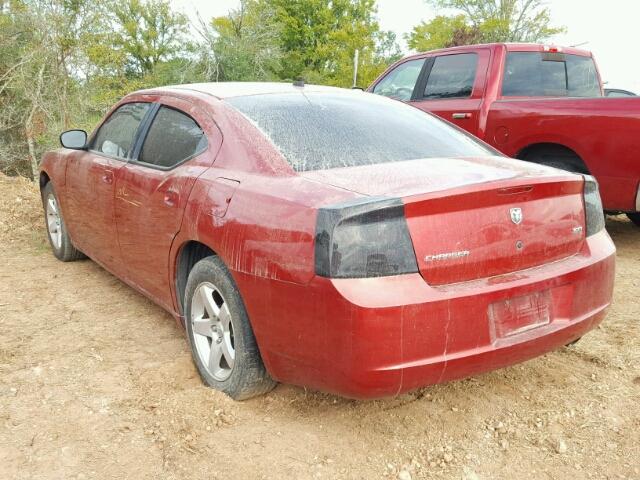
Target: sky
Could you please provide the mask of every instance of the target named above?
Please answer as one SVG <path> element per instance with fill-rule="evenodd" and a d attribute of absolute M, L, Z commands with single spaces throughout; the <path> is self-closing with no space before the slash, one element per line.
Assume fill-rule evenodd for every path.
<path fill-rule="evenodd" d="M 553 24 L 565 26 L 567 31 L 548 42 L 563 46 L 570 46 L 582 44 L 580 48 L 591 50 L 595 55 L 603 81 L 607 82 L 605 87 L 628 89 L 640 94 L 640 56 L 636 50 L 640 45 L 640 27 L 638 23 L 640 16 L 640 0 L 608 0 L 604 2 L 593 0 L 546 0 L 551 12 Z M 422 0 L 378 0 L 378 18 L 382 29 L 395 32 L 405 52 L 409 53 L 405 44 L 402 40 L 404 34 L 410 32 L 414 25 L 434 17 L 436 12 Z M 211 17 L 224 15 L 232 8 L 238 7 L 238 0 L 172 0 L 173 6 L 195 19 L 198 12 L 202 18 L 207 20 Z"/>

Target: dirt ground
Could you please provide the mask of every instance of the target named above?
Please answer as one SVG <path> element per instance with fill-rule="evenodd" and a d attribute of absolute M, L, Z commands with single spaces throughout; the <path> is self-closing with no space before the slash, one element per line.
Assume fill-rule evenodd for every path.
<path fill-rule="evenodd" d="M 184 335 L 169 315 L 92 262 L 61 263 L 52 256 L 45 239 L 37 189 L 26 181 L 0 177 L 0 450 L 0 479 L 241 479 L 326 478 L 332 479 L 419 478 L 487 479 L 640 478 L 640 356 L 639 341 L 640 231 L 622 217 L 610 218 L 607 226 L 618 248 L 618 268 L 615 301 L 604 324 L 577 344 L 524 364 L 474 378 L 428 388 L 393 399 L 361 403 L 282 384 L 267 396 L 239 403 L 202 386 L 190 358 Z"/>

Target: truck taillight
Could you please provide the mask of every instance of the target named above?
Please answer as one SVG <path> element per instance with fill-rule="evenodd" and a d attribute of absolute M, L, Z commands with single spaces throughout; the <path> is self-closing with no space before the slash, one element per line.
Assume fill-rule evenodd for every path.
<path fill-rule="evenodd" d="M 544 52 L 553 53 L 560 53 L 562 52 L 562 48 L 561 47 L 553 46 L 544 46 L 543 48 Z"/>
<path fill-rule="evenodd" d="M 324 207 L 318 210 L 315 245 L 315 270 L 318 275 L 331 278 L 359 278 L 387 276 L 418 272 L 417 262 L 404 213 L 404 205 L 400 199 L 376 198 L 367 198 L 351 202 Z"/>

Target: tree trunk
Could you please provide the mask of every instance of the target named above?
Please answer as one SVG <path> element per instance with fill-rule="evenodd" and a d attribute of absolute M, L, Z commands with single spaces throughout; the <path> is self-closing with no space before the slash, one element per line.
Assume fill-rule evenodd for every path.
<path fill-rule="evenodd" d="M 45 65 L 43 63 L 39 70 L 38 75 L 33 93 L 32 104 L 29 114 L 25 122 L 25 132 L 29 154 L 32 177 L 33 181 L 38 181 L 39 177 L 39 163 L 36 152 L 33 123 L 35 115 L 40 107 L 40 98 L 42 90 Z"/>

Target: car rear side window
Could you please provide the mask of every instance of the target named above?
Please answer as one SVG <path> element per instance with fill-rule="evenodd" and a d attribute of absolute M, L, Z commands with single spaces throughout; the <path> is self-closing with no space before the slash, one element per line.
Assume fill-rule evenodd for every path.
<path fill-rule="evenodd" d="M 508 54 L 504 74 L 502 95 L 507 97 L 511 96 L 592 97 L 600 97 L 601 93 L 599 81 L 594 61 L 591 57 L 558 53 L 528 52 L 512 52 Z"/>
<path fill-rule="evenodd" d="M 417 80 L 425 61 L 424 59 L 417 59 L 408 61 L 399 65 L 385 76 L 373 89 L 373 93 L 399 100 L 406 101 L 410 100 Z"/>
<path fill-rule="evenodd" d="M 174 109 L 162 106 L 158 111 L 149 130 L 138 161 L 163 168 L 170 168 L 204 151 L 207 146 L 207 140 L 203 131 L 195 121 L 187 115 Z"/>
<path fill-rule="evenodd" d="M 307 171 L 437 157 L 474 157 L 496 155 L 494 151 L 467 134 L 447 124 L 434 116 L 401 102 L 362 92 L 319 93 L 307 92 L 301 89 L 300 93 L 256 95 L 230 98 L 225 100 L 238 110 L 263 132 L 279 150 L 296 171 Z"/>
<path fill-rule="evenodd" d="M 135 136 L 140 124 L 150 107 L 150 103 L 128 103 L 121 106 L 111 114 L 102 125 L 95 136 L 92 143 L 92 150 L 113 157 L 123 159 L 127 159 L 130 155 L 134 146 Z"/>
<path fill-rule="evenodd" d="M 478 55 L 474 53 L 465 54 L 449 55 L 436 57 L 425 87 L 424 97 L 428 99 L 463 98 L 471 97 L 475 81 L 478 61 Z"/>

